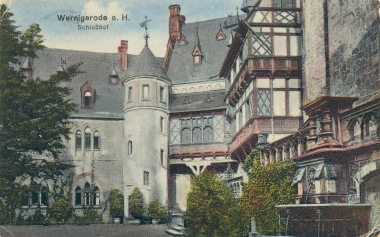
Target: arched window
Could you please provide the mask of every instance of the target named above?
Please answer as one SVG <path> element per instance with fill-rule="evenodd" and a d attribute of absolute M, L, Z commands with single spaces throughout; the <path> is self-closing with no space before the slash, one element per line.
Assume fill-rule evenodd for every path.
<path fill-rule="evenodd" d="M 32 197 L 31 201 L 32 201 L 31 205 L 34 206 L 38 206 L 39 204 L 39 192 L 37 191 L 33 191 L 32 193 Z"/>
<path fill-rule="evenodd" d="M 128 141 L 128 155 L 132 154 L 132 141 Z"/>
<path fill-rule="evenodd" d="M 183 130 L 182 128 L 181 135 L 181 142 L 184 143 L 190 143 L 191 141 L 191 133 L 189 128 L 184 128 Z"/>
<path fill-rule="evenodd" d="M 88 183 L 87 182 L 84 186 L 84 205 L 90 205 L 91 195 L 90 184 Z"/>
<path fill-rule="evenodd" d="M 79 129 L 76 133 L 75 138 L 75 146 L 77 149 L 81 149 L 82 147 L 82 134 L 80 130 Z"/>
<path fill-rule="evenodd" d="M 99 206 L 100 204 L 100 192 L 98 187 L 95 187 L 93 191 L 93 205 Z"/>
<path fill-rule="evenodd" d="M 212 142 L 213 140 L 213 131 L 211 127 L 209 126 L 208 126 L 204 128 L 204 142 Z"/>
<path fill-rule="evenodd" d="M 84 105 L 86 106 L 90 106 L 91 104 L 91 97 L 92 95 L 90 91 L 86 91 L 84 94 Z"/>
<path fill-rule="evenodd" d="M 94 149 L 100 149 L 100 135 L 98 131 L 97 130 L 94 134 Z"/>
<path fill-rule="evenodd" d="M 41 192 L 41 206 L 47 206 L 48 204 L 48 191 L 46 187 L 42 187 Z"/>
<path fill-rule="evenodd" d="M 193 130 L 193 143 L 201 143 L 202 141 L 202 133 L 201 128 L 197 127 L 196 126 Z"/>
<path fill-rule="evenodd" d="M 75 205 L 78 206 L 82 205 L 82 199 L 81 201 L 82 197 L 82 191 L 80 187 L 77 187 L 75 190 Z"/>
<path fill-rule="evenodd" d="M 91 149 L 91 131 L 89 127 L 88 126 L 85 130 L 85 149 L 87 150 Z"/>

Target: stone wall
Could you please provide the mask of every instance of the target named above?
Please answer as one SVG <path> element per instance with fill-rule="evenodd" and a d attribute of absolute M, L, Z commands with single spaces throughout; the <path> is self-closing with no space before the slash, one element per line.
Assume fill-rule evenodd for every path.
<path fill-rule="evenodd" d="M 326 77 L 325 43 L 324 20 L 323 1 L 316 1 L 302 0 L 303 10 L 303 19 L 302 23 L 303 43 L 303 78 L 304 98 L 303 103 L 317 98 L 318 96 L 325 95 Z"/>
<path fill-rule="evenodd" d="M 379 31 L 378 0 L 360 0 L 356 1 L 334 0 L 330 0 L 328 4 L 329 53 L 330 61 L 330 83 L 331 95 L 344 96 L 359 96 L 359 101 L 355 104 L 360 104 L 380 96 L 379 85 Z"/>

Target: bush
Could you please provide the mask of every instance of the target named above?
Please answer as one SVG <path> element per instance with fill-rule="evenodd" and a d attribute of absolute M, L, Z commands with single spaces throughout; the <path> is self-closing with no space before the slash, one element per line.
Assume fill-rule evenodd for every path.
<path fill-rule="evenodd" d="M 246 236 L 249 224 L 249 219 L 240 208 L 238 199 L 234 198 L 230 189 L 221 181 L 217 179 L 216 175 L 206 172 L 191 178 L 191 190 L 188 194 L 187 199 L 187 209 L 185 218 L 188 228 L 188 236 L 205 237 L 235 237 Z"/>
<path fill-rule="evenodd" d="M 149 216 L 156 219 L 160 222 L 168 217 L 168 211 L 160 204 L 159 200 L 151 200 L 153 201 L 149 202 L 148 207 Z"/>
<path fill-rule="evenodd" d="M 131 195 L 131 203 L 130 212 L 133 217 L 140 219 L 142 219 L 146 217 L 146 213 L 144 205 L 144 202 L 142 194 L 138 188 L 136 187 L 135 187 Z"/>
<path fill-rule="evenodd" d="M 54 201 L 47 211 L 48 215 L 48 220 L 53 223 L 64 223 L 68 221 L 72 216 L 73 214 L 72 210 L 73 210 L 71 203 L 67 200 L 61 197 L 56 197 Z"/>
<path fill-rule="evenodd" d="M 121 192 L 117 189 L 113 188 L 110 193 L 110 215 L 113 217 L 118 217 L 122 218 L 124 215 L 124 198 Z"/>
<path fill-rule="evenodd" d="M 45 216 L 42 214 L 41 209 L 42 208 L 38 207 L 37 208 L 34 213 L 34 214 L 28 217 L 25 222 L 27 223 L 36 224 L 45 224 Z"/>
<path fill-rule="evenodd" d="M 102 223 L 103 221 L 102 216 L 98 214 L 98 211 L 94 209 L 95 208 L 91 206 L 89 207 L 84 207 L 83 205 L 83 213 L 84 215 L 82 217 L 78 216 L 76 216 L 74 223 L 79 224 L 93 224 Z"/>

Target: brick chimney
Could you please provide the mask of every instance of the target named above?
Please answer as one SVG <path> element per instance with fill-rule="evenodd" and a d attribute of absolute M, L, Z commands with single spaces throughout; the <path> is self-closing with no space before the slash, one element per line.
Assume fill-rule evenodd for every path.
<path fill-rule="evenodd" d="M 169 22 L 169 36 L 173 43 L 178 40 L 179 40 L 181 33 L 181 27 L 185 22 L 186 19 L 184 15 L 180 15 L 180 9 L 181 9 L 179 5 L 170 5 L 169 8 L 170 15 Z"/>
<path fill-rule="evenodd" d="M 121 53 L 120 60 L 120 65 L 121 71 L 125 71 L 127 68 L 127 57 L 128 41 L 126 40 L 121 40 L 121 43 L 119 47 L 118 48 L 118 52 Z"/>

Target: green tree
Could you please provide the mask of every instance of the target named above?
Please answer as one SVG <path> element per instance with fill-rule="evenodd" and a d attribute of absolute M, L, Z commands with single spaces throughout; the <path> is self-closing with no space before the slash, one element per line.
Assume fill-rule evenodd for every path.
<path fill-rule="evenodd" d="M 142 218 L 146 217 L 145 205 L 144 204 L 143 196 L 139 189 L 136 187 L 135 187 L 132 192 L 131 195 L 131 204 L 130 211 L 132 216 L 136 218 L 142 219 Z"/>
<path fill-rule="evenodd" d="M 45 81 L 38 78 L 31 80 L 26 79 L 16 68 L 21 64 L 20 59 L 32 59 L 36 57 L 36 51 L 44 48 L 42 36 L 38 24 L 33 24 L 23 33 L 19 32 L 11 19 L 12 14 L 4 3 L 0 7 L 0 131 L 0 222 L 12 222 L 15 218 L 15 208 L 20 206 L 23 199 L 27 196 L 29 191 L 39 191 L 41 185 L 34 185 L 32 190 L 24 188 L 30 183 L 51 180 L 57 182 L 64 172 L 72 166 L 61 162 L 58 158 L 63 145 L 63 139 L 69 139 L 70 127 L 67 121 L 68 117 L 75 109 L 75 104 L 66 98 L 70 93 L 70 88 L 62 85 L 80 72 L 79 69 L 80 63 L 69 66 L 64 72 L 57 72 Z"/>
<path fill-rule="evenodd" d="M 119 189 L 113 188 L 110 193 L 110 215 L 114 217 L 123 217 L 124 215 L 124 198 Z"/>
<path fill-rule="evenodd" d="M 295 172 L 295 165 L 289 161 L 283 163 L 277 162 L 263 166 L 260 161 L 260 152 L 258 149 L 254 149 L 245 161 L 244 167 L 249 173 L 249 182 L 245 185 L 243 194 L 241 199 L 243 208 L 249 216 L 253 216 L 255 218 L 257 230 L 261 233 L 266 234 L 270 234 L 279 233 L 284 231 L 284 225 L 279 224 L 277 210 L 275 206 L 281 204 L 293 203 L 295 195 L 295 188 L 291 186 L 291 181 Z"/>
<path fill-rule="evenodd" d="M 225 237 L 245 236 L 248 230 L 249 220 L 242 210 L 239 204 L 239 200 L 233 197 L 232 192 L 223 182 L 217 179 L 216 175 L 206 172 L 191 178 L 191 190 L 188 194 L 187 199 L 187 208 L 185 218 L 188 228 L 188 236 L 207 237 Z"/>

